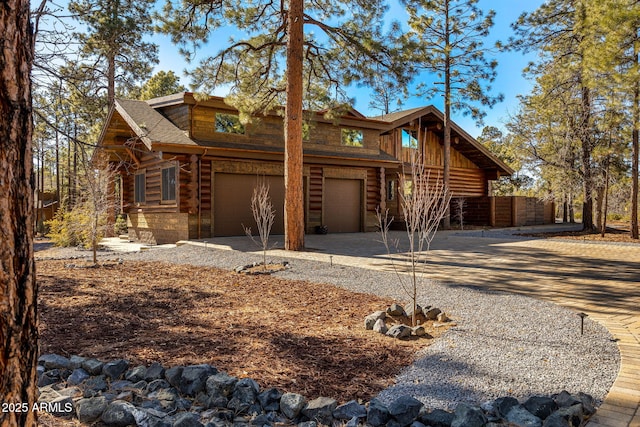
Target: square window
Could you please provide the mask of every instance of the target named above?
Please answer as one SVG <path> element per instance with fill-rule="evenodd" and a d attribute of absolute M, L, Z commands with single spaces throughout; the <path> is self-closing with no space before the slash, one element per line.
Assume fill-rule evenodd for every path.
<path fill-rule="evenodd" d="M 240 121 L 238 115 L 233 114 L 219 113 L 215 113 L 215 131 L 222 133 L 241 134 L 245 134 L 245 129 L 244 125 Z"/>
<path fill-rule="evenodd" d="M 134 203 L 140 204 L 141 203 L 145 203 L 146 193 L 146 176 L 145 172 L 139 172 L 134 175 Z"/>
<path fill-rule="evenodd" d="M 407 148 L 418 148 L 417 132 L 413 130 L 403 129 L 402 130 L 402 147 Z"/>
<path fill-rule="evenodd" d="M 176 167 L 171 167 L 167 168 L 162 168 L 162 195 L 161 201 L 165 202 L 170 201 L 176 201 Z"/>
<path fill-rule="evenodd" d="M 363 131 L 355 129 L 350 129 L 343 128 L 341 131 L 341 139 L 342 145 L 347 146 L 359 147 L 363 147 Z"/>

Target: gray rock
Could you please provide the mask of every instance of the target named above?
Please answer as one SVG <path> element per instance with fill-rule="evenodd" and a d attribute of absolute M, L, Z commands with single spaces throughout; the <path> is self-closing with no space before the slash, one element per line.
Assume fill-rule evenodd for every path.
<path fill-rule="evenodd" d="M 413 304 L 409 304 L 408 306 L 404 307 L 405 312 L 407 317 L 412 317 L 413 315 Z M 416 304 L 416 316 L 423 314 L 423 308 L 418 304 Z"/>
<path fill-rule="evenodd" d="M 129 367 L 129 363 L 123 359 L 117 360 L 105 363 L 102 370 L 103 374 L 108 378 L 112 380 L 116 380 L 120 378 Z"/>
<path fill-rule="evenodd" d="M 197 414 L 189 412 L 182 412 L 184 413 L 177 414 L 174 418 L 173 427 L 203 427 L 203 424 L 199 421 L 199 417 Z"/>
<path fill-rule="evenodd" d="M 131 385 L 132 390 L 133 389 L 143 391 L 141 390 L 146 390 L 148 384 L 146 381 L 142 380 Z"/>
<path fill-rule="evenodd" d="M 385 334 L 388 332 L 388 328 L 384 320 L 382 319 L 378 319 L 374 324 L 372 329 L 376 332 L 383 334 Z"/>
<path fill-rule="evenodd" d="M 81 367 L 92 376 L 99 375 L 102 373 L 102 368 L 103 370 L 104 363 L 96 359 L 86 359 L 81 363 Z"/>
<path fill-rule="evenodd" d="M 317 427 L 317 422 L 313 421 L 306 421 L 297 424 L 297 427 Z"/>
<path fill-rule="evenodd" d="M 180 366 L 176 366 L 166 370 L 164 376 L 165 374 L 165 379 L 174 387 L 179 388 L 182 375 L 182 370 L 183 372 L 184 367 Z"/>
<path fill-rule="evenodd" d="M 526 400 L 523 405 L 529 412 L 542 420 L 546 419 L 549 416 L 558 409 L 558 405 L 552 398 L 540 396 L 533 396 Z"/>
<path fill-rule="evenodd" d="M 272 420 L 265 414 L 260 414 L 252 419 L 249 423 L 253 426 L 262 427 L 266 426 L 268 427 L 272 427 L 274 424 Z"/>
<path fill-rule="evenodd" d="M 367 414 L 366 406 L 359 404 L 356 400 L 352 400 L 344 404 L 337 406 L 333 413 L 333 418 L 340 420 L 350 420 L 355 417 L 356 418 L 366 418 Z"/>
<path fill-rule="evenodd" d="M 410 427 L 427 427 L 424 424 L 418 421 L 413 421 L 415 422 L 411 423 Z"/>
<path fill-rule="evenodd" d="M 135 423 L 135 419 L 133 413 L 137 409 L 131 403 L 123 401 L 112 401 L 107 407 L 100 419 L 107 425 L 118 427 L 125 427 Z"/>
<path fill-rule="evenodd" d="M 72 373 L 67 379 L 67 383 L 70 385 L 76 385 L 80 384 L 90 377 L 89 373 L 84 370 L 85 369 L 80 368 L 76 368 Z"/>
<path fill-rule="evenodd" d="M 542 420 L 538 417 L 529 412 L 523 405 L 517 405 L 512 407 L 506 415 L 505 420 L 513 424 L 523 427 L 542 427 Z"/>
<path fill-rule="evenodd" d="M 333 412 L 337 406 L 337 401 L 334 399 L 326 397 L 319 397 L 310 401 L 309 401 L 302 411 L 302 414 L 309 418 L 311 420 L 326 425 L 332 425 L 333 419 Z"/>
<path fill-rule="evenodd" d="M 424 327 L 420 325 L 419 325 L 412 328 L 412 335 L 420 337 L 426 336 L 428 334 L 427 333 Z"/>
<path fill-rule="evenodd" d="M 132 382 L 131 381 L 123 380 L 119 380 L 117 381 L 113 381 L 110 385 L 110 387 L 111 391 L 116 392 L 122 392 L 122 391 L 130 388 L 132 384 Z"/>
<path fill-rule="evenodd" d="M 160 411 L 157 411 L 153 409 L 136 409 L 133 414 L 136 422 L 136 426 L 155 427 L 173 427 L 173 419 L 165 413 Z"/>
<path fill-rule="evenodd" d="M 450 322 L 451 319 L 443 312 L 442 312 L 437 315 L 437 321 L 441 323 L 445 323 Z"/>
<path fill-rule="evenodd" d="M 156 391 L 159 389 L 164 388 L 168 388 L 171 386 L 170 385 L 166 380 L 162 379 L 157 379 L 148 383 L 146 387 L 146 392 L 149 393 Z"/>
<path fill-rule="evenodd" d="M 454 418 L 454 414 L 440 409 L 436 409 L 428 413 L 423 412 L 419 415 L 419 419 L 423 424 L 428 425 L 434 427 L 450 427 L 452 422 Z"/>
<path fill-rule="evenodd" d="M 387 314 L 388 314 L 395 317 L 402 316 L 406 316 L 406 312 L 402 306 L 396 303 L 393 303 L 387 310 Z"/>
<path fill-rule="evenodd" d="M 95 397 L 98 393 L 106 391 L 108 388 L 104 375 L 98 375 L 100 376 L 91 377 L 84 381 L 83 385 L 84 387 L 84 397 Z"/>
<path fill-rule="evenodd" d="M 559 408 L 565 407 L 569 407 L 582 402 L 578 397 L 572 395 L 566 391 L 562 391 L 554 397 L 554 398 Z"/>
<path fill-rule="evenodd" d="M 519 405 L 519 401 L 512 397 L 502 397 L 495 400 L 493 404 L 494 409 L 497 415 L 504 418 L 513 407 Z"/>
<path fill-rule="evenodd" d="M 75 408 L 78 419 L 81 423 L 91 423 L 99 419 L 108 406 L 108 400 L 103 396 L 97 396 L 99 397 L 88 398 L 84 398 L 77 401 L 75 405 Z"/>
<path fill-rule="evenodd" d="M 365 328 L 365 329 L 370 330 L 372 330 L 374 325 L 378 320 L 383 319 L 386 317 L 386 312 L 382 311 L 377 311 L 365 317 L 365 322 L 364 320 Z"/>
<path fill-rule="evenodd" d="M 567 418 L 564 414 L 554 413 L 545 419 L 543 423 L 543 427 L 572 427 Z"/>
<path fill-rule="evenodd" d="M 226 409 L 229 402 L 229 399 L 223 396 L 217 396 L 213 397 L 210 397 L 209 403 L 208 406 L 210 408 L 222 408 Z"/>
<path fill-rule="evenodd" d="M 591 416 L 591 415 L 595 414 L 596 410 L 595 405 L 595 401 L 593 397 L 592 396 L 585 393 L 580 392 L 577 396 L 580 400 L 582 402 L 584 414 L 587 416 Z"/>
<path fill-rule="evenodd" d="M 575 405 L 566 407 L 562 407 L 557 410 L 553 415 L 557 415 L 562 417 L 566 419 L 569 424 L 574 427 L 581 426 L 583 421 L 585 417 L 584 412 L 583 405 L 580 403 Z"/>
<path fill-rule="evenodd" d="M 438 316 L 442 311 L 438 308 L 430 308 L 430 309 L 424 312 L 424 314 L 427 320 L 437 320 Z"/>
<path fill-rule="evenodd" d="M 184 394 L 188 396 L 194 396 L 201 391 L 205 390 L 208 377 L 217 373 L 217 371 L 213 366 L 206 364 L 199 365 L 188 366 L 183 369 L 179 384 L 179 390 Z"/>
<path fill-rule="evenodd" d="M 55 369 L 50 371 L 44 372 L 38 381 L 38 387 L 42 387 L 58 383 L 60 381 L 60 377 L 59 370 Z"/>
<path fill-rule="evenodd" d="M 158 379 L 163 379 L 165 374 L 165 369 L 160 363 L 155 362 L 147 368 L 146 367 L 145 375 L 143 379 L 148 382 L 151 382 Z"/>
<path fill-rule="evenodd" d="M 306 400 L 304 396 L 294 393 L 284 393 L 280 400 L 280 408 L 282 412 L 287 418 L 291 419 L 295 419 L 299 415 L 306 404 Z"/>
<path fill-rule="evenodd" d="M 379 427 L 385 425 L 388 421 L 390 417 L 389 411 L 387 407 L 378 399 L 374 398 L 369 402 L 369 406 L 367 412 L 367 424 L 368 424 L 374 427 Z"/>
<path fill-rule="evenodd" d="M 275 388 L 271 388 L 257 395 L 257 399 L 261 406 L 263 410 L 267 412 L 276 411 L 280 410 L 280 400 L 282 396 L 282 392 Z"/>
<path fill-rule="evenodd" d="M 146 367 L 144 366 L 137 366 L 137 367 L 130 369 L 125 373 L 124 377 L 125 379 L 134 383 L 145 379 L 146 371 Z"/>
<path fill-rule="evenodd" d="M 345 427 L 358 427 L 358 426 L 360 423 L 360 418 L 356 417 L 352 417 L 345 425 Z"/>
<path fill-rule="evenodd" d="M 69 359 L 70 365 L 69 369 L 70 369 L 74 370 L 82 367 L 82 363 L 86 360 L 88 360 L 84 357 L 79 356 L 75 355 L 72 355 Z"/>
<path fill-rule="evenodd" d="M 410 396 L 406 395 L 400 397 L 391 403 L 388 407 L 390 416 L 398 422 L 401 426 L 405 426 L 409 425 L 416 420 L 420 411 L 423 406 L 422 402 Z"/>
<path fill-rule="evenodd" d="M 38 363 L 44 366 L 46 370 L 61 369 L 72 369 L 72 367 L 69 359 L 63 356 L 55 354 L 46 354 L 38 357 Z"/>
<path fill-rule="evenodd" d="M 223 372 L 220 372 L 216 374 L 209 377 L 206 382 L 206 387 L 207 393 L 212 397 L 222 396 L 225 397 L 229 397 L 232 393 L 238 380 L 236 377 L 229 376 L 229 375 Z"/>
<path fill-rule="evenodd" d="M 253 380 L 245 378 L 238 381 L 235 386 L 232 396 L 227 405 L 227 408 L 232 409 L 238 413 L 248 413 L 252 405 L 256 403 L 259 390 L 259 385 Z"/>
<path fill-rule="evenodd" d="M 387 332 L 386 335 L 394 338 L 399 339 L 407 338 L 411 336 L 412 329 L 411 328 L 407 326 L 402 324 L 392 326 Z"/>
<path fill-rule="evenodd" d="M 484 413 L 479 407 L 471 406 L 464 404 L 458 404 L 454 413 L 454 418 L 451 424 L 451 427 L 483 427 L 488 421 Z"/>

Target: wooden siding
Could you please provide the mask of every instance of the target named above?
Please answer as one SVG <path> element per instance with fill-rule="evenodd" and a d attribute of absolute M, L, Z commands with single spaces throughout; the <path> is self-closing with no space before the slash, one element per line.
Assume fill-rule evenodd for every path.
<path fill-rule="evenodd" d="M 162 115 L 166 117 L 175 125 L 180 129 L 186 132 L 188 132 L 190 128 L 190 106 L 182 104 L 184 105 L 179 105 L 164 107 L 158 110 Z"/>
<path fill-rule="evenodd" d="M 318 166 L 312 166 L 309 168 L 308 189 L 308 202 L 307 225 L 306 229 L 308 233 L 314 232 L 316 226 L 322 225 L 323 192 L 323 169 Z"/>
<path fill-rule="evenodd" d="M 201 106 L 196 106 L 192 108 L 192 137 L 197 140 L 215 142 L 233 143 L 284 147 L 284 139 L 283 118 L 276 116 L 267 116 L 258 118 L 253 122 L 245 126 L 245 134 L 236 134 L 219 132 L 215 131 L 215 113 L 238 114 L 235 110 Z M 379 135 L 377 130 L 362 128 L 348 127 L 361 130 L 363 134 L 363 147 L 353 147 L 343 146 L 341 142 L 341 129 L 345 126 L 316 122 L 311 125 L 309 141 L 303 143 L 305 149 L 329 151 L 337 154 L 344 153 L 357 153 L 374 155 L 379 153 L 378 144 Z"/>

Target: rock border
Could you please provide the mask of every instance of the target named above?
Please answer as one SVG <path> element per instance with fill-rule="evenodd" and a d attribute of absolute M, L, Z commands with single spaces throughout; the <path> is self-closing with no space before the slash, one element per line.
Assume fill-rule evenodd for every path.
<path fill-rule="evenodd" d="M 522 403 L 512 397 L 504 397 L 479 405 L 459 404 L 453 413 L 439 409 L 429 410 L 418 400 L 410 396 L 402 396 L 387 405 L 375 398 L 365 404 L 354 400 L 339 405 L 335 399 L 324 397 L 308 400 L 300 394 L 283 392 L 275 388 L 261 389 L 257 382 L 249 378 L 238 379 L 207 364 L 163 368 L 159 363 L 131 367 L 128 361 L 121 359 L 105 362 L 95 359 L 76 356 L 67 357 L 49 353 L 38 358 L 39 399 L 38 406 L 56 416 L 77 418 L 81 423 L 94 423 L 100 421 L 107 426 L 125 427 L 131 425 L 150 427 L 274 427 L 278 425 L 296 425 L 300 427 L 334 426 L 355 427 L 365 424 L 372 427 L 486 427 L 509 426 L 544 427 L 579 427 L 596 411 L 593 397 L 583 393 L 573 395 L 565 391 L 552 396 L 534 396 Z"/>

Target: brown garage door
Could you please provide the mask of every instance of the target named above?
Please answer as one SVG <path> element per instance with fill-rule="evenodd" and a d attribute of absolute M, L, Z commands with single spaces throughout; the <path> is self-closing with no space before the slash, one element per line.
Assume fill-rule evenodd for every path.
<path fill-rule="evenodd" d="M 345 179 L 325 179 L 324 184 L 324 221 L 328 228 L 328 233 L 358 232 L 361 231 L 361 180 Z"/>
<path fill-rule="evenodd" d="M 284 177 L 268 176 L 264 177 L 253 175 L 215 173 L 214 178 L 214 236 L 237 236 L 245 234 L 243 225 L 251 227 L 253 234 L 257 236 L 257 227 L 251 211 L 251 200 L 254 189 L 259 179 L 265 178 L 270 187 L 271 202 L 276 213 L 275 220 L 270 234 L 284 234 L 283 214 L 284 204 Z"/>

